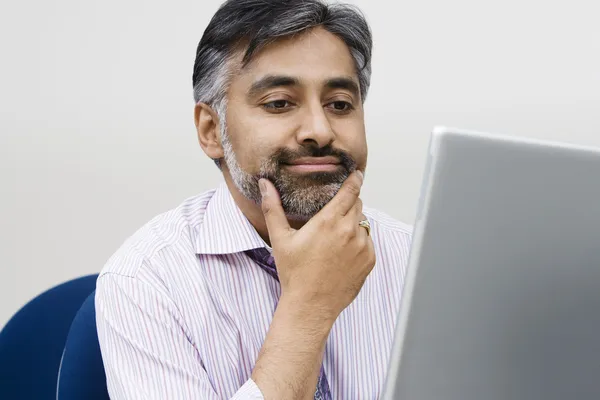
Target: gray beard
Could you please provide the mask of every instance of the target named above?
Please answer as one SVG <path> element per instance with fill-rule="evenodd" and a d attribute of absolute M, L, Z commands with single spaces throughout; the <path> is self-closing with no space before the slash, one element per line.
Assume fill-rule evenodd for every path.
<path fill-rule="evenodd" d="M 224 150 L 224 159 L 234 184 L 242 195 L 256 204 L 261 205 L 261 196 L 258 184 L 259 178 L 268 178 L 274 185 L 280 195 L 282 207 L 288 219 L 300 221 L 307 221 L 320 211 L 339 191 L 344 181 L 356 167 L 353 165 L 337 173 L 318 173 L 301 176 L 290 174 L 283 170 L 275 160 L 264 160 L 261 164 L 258 175 L 250 174 L 243 170 L 239 164 L 230 142 L 224 118 L 221 118 L 222 145 Z"/>

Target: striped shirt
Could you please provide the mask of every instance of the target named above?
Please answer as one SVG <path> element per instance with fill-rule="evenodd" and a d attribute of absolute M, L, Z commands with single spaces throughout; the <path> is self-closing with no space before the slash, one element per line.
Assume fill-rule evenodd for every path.
<path fill-rule="evenodd" d="M 176 208 L 153 219 L 125 242 L 109 260 L 98 278 L 96 294 L 96 316 L 98 333 L 111 399 L 263 399 L 260 390 L 250 377 L 271 322 L 280 294 L 280 284 L 244 252 L 251 249 L 268 247 L 235 203 L 226 185 L 222 183 L 218 188 L 189 199 Z M 333 399 L 374 399 L 379 397 L 385 380 L 408 257 L 411 234 L 411 228 L 382 213 L 365 207 L 363 211 L 371 223 L 377 262 L 357 297 L 338 317 L 327 340 L 323 365 Z"/>

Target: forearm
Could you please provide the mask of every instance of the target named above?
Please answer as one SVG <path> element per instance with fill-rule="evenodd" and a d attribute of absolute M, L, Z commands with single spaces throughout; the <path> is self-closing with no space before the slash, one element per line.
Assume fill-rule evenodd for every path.
<path fill-rule="evenodd" d="M 252 378 L 262 392 L 266 400 L 277 399 L 312 399 L 314 395 L 327 338 L 334 322 L 333 318 L 325 317 L 314 308 L 305 303 L 282 297 L 275 313 L 268 333 L 253 371 Z"/>

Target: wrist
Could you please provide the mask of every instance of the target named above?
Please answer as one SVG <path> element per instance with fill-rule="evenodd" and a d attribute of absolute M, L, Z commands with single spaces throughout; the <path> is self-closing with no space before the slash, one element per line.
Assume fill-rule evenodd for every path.
<path fill-rule="evenodd" d="M 313 396 L 327 340 L 335 320 L 330 313 L 325 312 L 313 303 L 308 302 L 301 296 L 293 296 L 287 293 L 280 297 L 276 310 L 264 343 L 252 373 L 252 378 L 262 392 L 265 399 L 302 398 Z"/>
<path fill-rule="evenodd" d="M 297 322 L 299 326 L 305 328 L 328 334 L 339 314 L 330 307 L 325 306 L 314 301 L 307 300 L 305 296 L 300 296 L 292 294 L 287 294 L 283 293 L 279 300 L 276 312 L 285 315 L 287 319 Z"/>

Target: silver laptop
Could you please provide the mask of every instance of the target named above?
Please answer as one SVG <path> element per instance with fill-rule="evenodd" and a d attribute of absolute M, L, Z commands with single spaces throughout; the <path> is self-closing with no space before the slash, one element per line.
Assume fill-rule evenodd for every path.
<path fill-rule="evenodd" d="M 425 176 L 390 367 L 383 399 L 414 400 L 600 400 L 600 149 L 440 128 L 432 134 L 428 166 Z"/>

